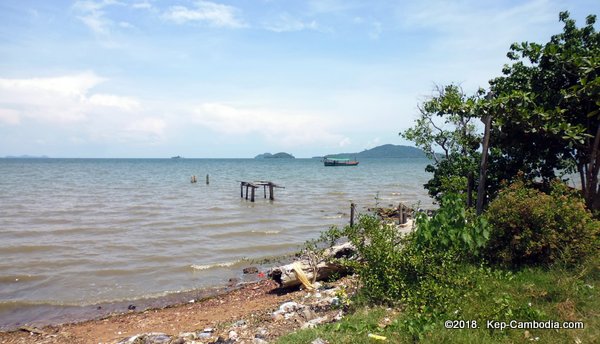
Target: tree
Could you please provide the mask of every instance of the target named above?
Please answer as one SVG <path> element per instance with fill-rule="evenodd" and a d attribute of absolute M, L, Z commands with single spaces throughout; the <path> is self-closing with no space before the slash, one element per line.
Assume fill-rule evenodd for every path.
<path fill-rule="evenodd" d="M 479 116 L 479 103 L 482 99 L 483 90 L 479 90 L 474 96 L 466 96 L 462 89 L 454 84 L 443 87 L 437 87 L 433 96 L 419 106 L 420 115 L 414 126 L 400 133 L 401 136 L 416 143 L 434 163 L 427 166 L 426 171 L 431 172 L 435 175 L 425 186 L 431 196 L 439 201 L 444 193 L 451 192 L 460 193 L 466 196 L 467 206 L 472 206 L 472 192 L 479 159 L 478 149 L 481 141 L 481 135 L 477 133 L 476 127 L 474 123 Z M 444 153 L 436 153 L 440 151 Z"/>
<path fill-rule="evenodd" d="M 598 174 L 600 167 L 600 112 L 600 35 L 594 28 L 596 16 L 588 15 L 585 28 L 578 28 L 567 12 L 560 12 L 559 20 L 564 23 L 563 32 L 553 36 L 545 45 L 525 42 L 512 45 L 507 56 L 515 63 L 504 67 L 502 76 L 490 81 L 492 91 L 498 96 L 492 101 L 493 120 L 491 146 L 495 148 L 492 152 L 490 164 L 492 170 L 508 177 L 521 170 L 528 179 L 540 179 L 546 185 L 556 177 L 557 171 L 579 172 L 582 190 L 587 206 L 591 209 L 600 209 Z"/>

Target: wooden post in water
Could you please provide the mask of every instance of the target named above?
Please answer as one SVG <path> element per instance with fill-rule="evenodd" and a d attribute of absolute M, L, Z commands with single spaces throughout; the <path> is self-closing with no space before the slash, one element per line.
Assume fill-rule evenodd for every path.
<path fill-rule="evenodd" d="M 273 183 L 269 183 L 269 193 L 270 197 L 269 198 L 270 200 L 274 200 L 274 190 Z"/>
<path fill-rule="evenodd" d="M 248 197 L 249 185 L 250 184 L 246 183 L 246 192 L 245 199 L 248 200 Z"/>
<path fill-rule="evenodd" d="M 263 185 L 263 193 L 265 200 L 266 198 L 266 185 Z"/>
<path fill-rule="evenodd" d="M 207 174 L 206 177 L 206 185 L 209 185 L 209 174 Z"/>
<path fill-rule="evenodd" d="M 405 206 L 401 203 L 399 203 L 398 208 L 398 224 L 404 224 L 406 223 Z"/>
<path fill-rule="evenodd" d="M 350 216 L 350 227 L 353 227 L 354 225 L 355 208 L 355 204 L 353 203 L 351 203 Z"/>
<path fill-rule="evenodd" d="M 243 198 L 243 190 L 244 182 L 240 182 L 240 190 L 241 198 Z"/>
<path fill-rule="evenodd" d="M 256 187 L 252 186 L 251 189 L 252 189 L 251 192 L 251 197 L 250 201 L 253 202 L 255 201 L 255 191 Z"/>

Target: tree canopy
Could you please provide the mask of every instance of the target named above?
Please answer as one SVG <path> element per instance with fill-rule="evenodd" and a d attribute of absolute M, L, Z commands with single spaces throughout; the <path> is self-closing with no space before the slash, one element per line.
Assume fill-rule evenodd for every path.
<path fill-rule="evenodd" d="M 564 24 L 562 32 L 551 37 L 550 41 L 544 44 L 525 42 L 512 44 L 507 56 L 513 62 L 504 66 L 502 75 L 490 80 L 490 92 L 484 97 L 485 91 L 480 89 L 473 96 L 466 96 L 458 86 L 452 85 L 438 88 L 436 94 L 419 106 L 420 114 L 413 127 L 400 134 L 404 137 L 413 141 L 436 161 L 426 168 L 435 175 L 426 186 L 432 196 L 437 197 L 445 191 L 456 191 L 457 185 L 467 192 L 472 186 L 472 174 L 476 172 L 481 137 L 473 123 L 489 114 L 492 119 L 490 144 L 489 179 L 488 194 L 497 191 L 501 180 L 512 181 L 519 171 L 525 179 L 541 181 L 544 186 L 562 173 L 578 172 L 581 180 L 581 188 L 588 207 L 592 209 L 600 208 L 598 177 L 600 165 L 600 34 L 595 30 L 596 16 L 588 16 L 584 27 L 578 28 L 568 12 L 561 12 L 558 19 Z M 442 150 L 444 159 L 437 159 L 435 152 Z"/>
<path fill-rule="evenodd" d="M 548 43 L 542 44 L 525 42 L 512 45 L 507 55 L 514 63 L 503 68 L 503 76 L 490 80 L 491 90 L 497 96 L 492 102 L 494 123 L 492 127 L 491 146 L 500 151 L 495 156 L 495 165 L 512 174 L 519 170 L 527 174 L 529 178 L 541 178 L 544 183 L 556 177 L 557 171 L 580 172 L 581 185 L 588 207 L 598 208 L 598 181 L 600 126 L 599 116 L 600 96 L 600 35 L 594 28 L 596 16 L 588 16 L 584 27 L 578 28 L 567 12 L 561 12 L 558 19 L 565 24 L 562 33 L 552 36 Z"/>

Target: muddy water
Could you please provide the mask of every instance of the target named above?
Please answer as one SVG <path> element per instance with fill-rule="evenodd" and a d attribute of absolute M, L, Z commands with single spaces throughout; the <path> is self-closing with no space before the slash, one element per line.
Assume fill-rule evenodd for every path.
<path fill-rule="evenodd" d="M 362 211 L 375 205 L 386 206 L 400 201 L 430 207 L 430 201 L 422 187 L 429 177 L 424 171 L 427 159 L 371 159 L 362 161 L 358 167 L 326 167 L 316 159 L 0 159 L 0 329 L 12 328 L 21 324 L 46 324 L 90 316 L 90 310 L 118 308 L 137 299 L 140 304 L 158 302 L 149 300 L 184 300 L 197 290 L 225 285 L 230 278 L 241 278 L 241 269 L 264 258 L 288 254 L 332 225 L 342 226 L 348 222 L 349 202 L 354 201 Z M 262 189 L 257 189 L 256 202 L 252 203 L 240 198 L 239 181 L 243 181 L 272 180 L 286 189 L 275 189 L 275 202 L 264 198 Z M 198 183 L 190 184 L 190 175 L 198 176 Z M 205 175 L 210 174 L 210 185 L 205 184 Z"/>

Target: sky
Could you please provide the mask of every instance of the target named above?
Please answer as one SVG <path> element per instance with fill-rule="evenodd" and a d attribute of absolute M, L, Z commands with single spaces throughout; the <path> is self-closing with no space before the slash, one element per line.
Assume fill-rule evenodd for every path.
<path fill-rule="evenodd" d="M 544 43 L 563 29 L 557 14 L 566 9 L 581 27 L 589 13 L 600 15 L 600 1 L 512 0 L 403 1 L 307 0 L 243 0 L 233 1 L 177 0 L 82 0 L 78 1 L 0 0 L 0 155 L 44 155 L 52 157 L 108 158 L 166 158 L 177 155 L 189 158 L 252 157 L 263 152 L 288 152 L 300 158 L 342 152 L 357 152 L 386 143 L 412 145 L 397 134 L 411 126 L 418 115 L 417 105 L 432 95 L 436 85 L 459 84 L 468 94 L 488 86 L 488 80 L 500 75 L 510 43 L 526 41 Z"/>

